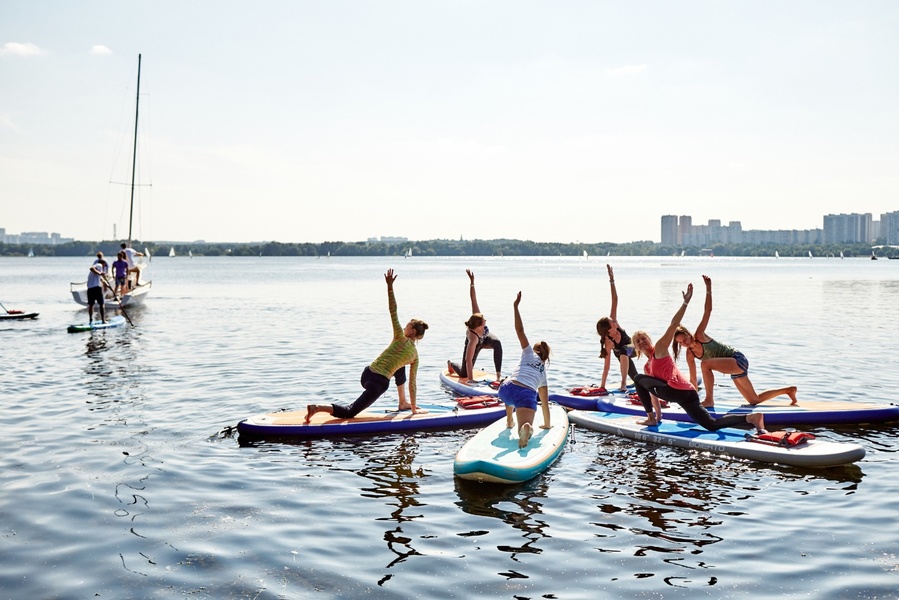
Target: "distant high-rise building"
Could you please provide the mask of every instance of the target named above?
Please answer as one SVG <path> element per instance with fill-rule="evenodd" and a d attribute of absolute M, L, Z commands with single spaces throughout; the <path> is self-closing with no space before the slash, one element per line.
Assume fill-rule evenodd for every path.
<path fill-rule="evenodd" d="M 824 243 L 871 243 L 873 230 L 871 213 L 860 214 L 852 213 L 853 214 L 825 215 L 823 219 Z"/>
<path fill-rule="evenodd" d="M 678 217 L 675 215 L 663 215 L 661 218 L 661 246 L 678 246 Z"/>
<path fill-rule="evenodd" d="M 886 244 L 893 245 L 899 245 L 899 211 L 895 211 L 893 212 L 881 214 L 879 237 L 884 239 Z"/>
<path fill-rule="evenodd" d="M 689 235 L 692 230 L 692 217 L 687 215 L 683 215 L 679 217 L 678 230 L 677 245 L 681 245 L 685 243 L 684 240 L 684 236 L 685 234 Z"/>

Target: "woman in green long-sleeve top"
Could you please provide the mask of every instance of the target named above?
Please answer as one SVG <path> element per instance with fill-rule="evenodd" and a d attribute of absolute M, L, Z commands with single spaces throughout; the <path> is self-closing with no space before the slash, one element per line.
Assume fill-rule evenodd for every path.
<path fill-rule="evenodd" d="M 428 326 L 424 321 L 411 319 L 403 329 L 400 324 L 397 314 L 397 304 L 394 296 L 393 285 L 396 278 L 393 269 L 389 269 L 385 275 L 388 294 L 388 304 L 393 330 L 393 341 L 371 364 L 364 369 L 361 378 L 361 385 L 365 389 L 352 405 L 337 404 L 323 405 L 311 404 L 307 406 L 306 423 L 316 412 L 326 412 L 338 418 L 352 418 L 370 406 L 388 389 L 391 377 L 406 365 L 410 365 L 409 384 L 409 393 L 412 413 L 423 413 L 428 411 L 416 408 L 416 378 L 418 366 L 418 355 L 416 342 L 423 338 Z"/>

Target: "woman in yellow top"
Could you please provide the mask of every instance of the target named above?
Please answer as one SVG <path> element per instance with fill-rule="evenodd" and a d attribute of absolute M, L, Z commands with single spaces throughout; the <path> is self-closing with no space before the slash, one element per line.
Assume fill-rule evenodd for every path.
<path fill-rule="evenodd" d="M 400 326 L 393 289 L 393 283 L 396 278 L 393 269 L 389 269 L 385 275 L 388 294 L 388 303 L 393 329 L 393 341 L 371 364 L 364 369 L 361 378 L 361 384 L 364 390 L 357 400 L 350 406 L 342 404 L 321 405 L 311 404 L 307 406 L 306 423 L 316 412 L 326 412 L 338 418 L 352 418 L 370 406 L 388 389 L 391 376 L 406 365 L 410 365 L 409 390 L 412 413 L 423 413 L 428 411 L 416 408 L 416 376 L 419 363 L 416 342 L 423 338 L 428 326 L 425 322 L 415 319 L 410 320 L 404 328 Z"/>

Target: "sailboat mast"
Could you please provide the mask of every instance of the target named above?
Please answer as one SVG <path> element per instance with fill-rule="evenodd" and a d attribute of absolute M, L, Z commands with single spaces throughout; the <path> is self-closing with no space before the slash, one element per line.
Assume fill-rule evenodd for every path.
<path fill-rule="evenodd" d="M 129 221 L 128 246 L 131 247 L 132 235 L 133 215 L 134 195 L 135 183 L 136 161 L 138 130 L 139 100 L 140 90 L 141 54 L 139 54 L 138 59 L 137 87 L 135 115 L 135 122 L 133 148 L 131 191 Z"/>

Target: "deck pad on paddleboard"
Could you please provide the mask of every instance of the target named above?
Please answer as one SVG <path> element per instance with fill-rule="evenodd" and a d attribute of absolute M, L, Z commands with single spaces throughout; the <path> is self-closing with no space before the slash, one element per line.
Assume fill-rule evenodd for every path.
<path fill-rule="evenodd" d="M 516 428 L 507 428 L 505 416 L 484 428 L 465 443 L 457 453 L 454 463 L 455 475 L 463 479 L 499 483 L 520 483 L 536 477 L 558 458 L 567 441 L 569 423 L 566 410 L 558 405 L 550 405 L 550 429 L 541 429 L 543 421 L 542 410 L 538 407 L 535 417 L 532 437 L 525 448 L 518 448 L 519 437 Z"/>
<path fill-rule="evenodd" d="M 103 329 L 114 328 L 123 326 L 126 322 L 125 317 L 118 315 L 110 318 L 106 323 L 95 321 L 91 323 L 75 324 L 68 326 L 68 331 L 69 333 L 89 331 Z"/>
<path fill-rule="evenodd" d="M 478 427 L 490 424 L 505 413 L 504 406 L 468 409 L 442 405 L 418 405 L 428 413 L 413 414 L 409 411 L 379 411 L 375 406 L 350 419 L 336 418 L 326 412 L 315 412 L 309 423 L 305 423 L 307 410 L 273 412 L 254 416 L 238 422 L 237 428 L 239 433 L 259 437 L 291 437 L 314 438 L 341 435 L 362 435 L 412 431 L 460 429 Z"/>
<path fill-rule="evenodd" d="M 800 424 L 817 425 L 873 423 L 899 420 L 899 405 L 835 400 L 830 401 L 802 400 L 795 406 L 790 405 L 789 397 L 771 399 L 758 405 L 750 405 L 723 399 L 716 400 L 716 406 L 709 411 L 715 415 L 761 413 L 765 415 L 766 426 L 790 426 Z M 641 403 L 632 401 L 628 396 L 618 394 L 602 396 L 581 396 L 569 393 L 554 393 L 549 396 L 552 401 L 571 409 L 605 412 L 613 412 L 632 415 L 646 416 Z M 685 422 L 693 421 L 678 404 L 673 402 L 662 409 L 663 419 Z"/>
<path fill-rule="evenodd" d="M 719 454 L 771 463 L 805 467 L 825 467 L 849 464 L 865 458 L 865 448 L 856 443 L 840 443 L 817 439 L 810 440 L 797 446 L 786 447 L 746 440 L 746 435 L 750 430 L 727 428 L 712 432 L 692 423 L 664 421 L 657 426 L 647 427 L 637 424 L 645 415 L 640 417 L 618 413 L 574 410 L 569 413 L 569 420 L 578 426 L 639 441 L 711 452 Z"/>

